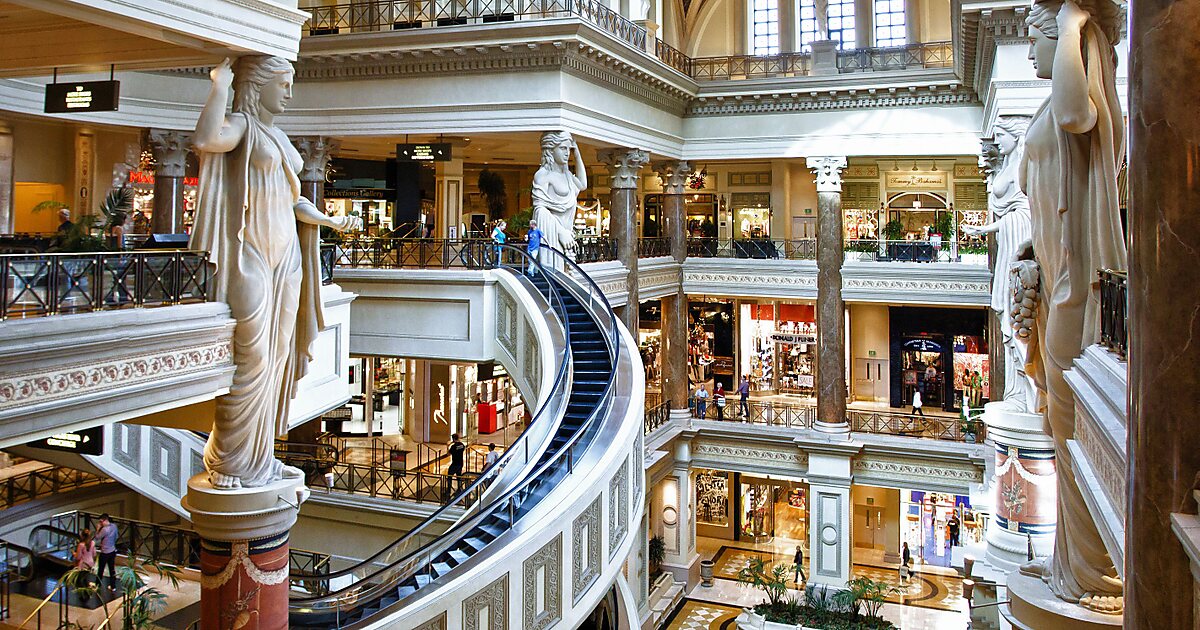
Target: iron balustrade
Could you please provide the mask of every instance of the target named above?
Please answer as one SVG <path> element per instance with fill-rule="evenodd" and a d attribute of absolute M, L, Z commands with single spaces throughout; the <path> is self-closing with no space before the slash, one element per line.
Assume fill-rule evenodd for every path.
<path fill-rule="evenodd" d="M 953 66 L 953 46 L 951 41 L 909 44 L 895 47 L 861 48 L 851 50 L 839 51 L 837 57 L 837 65 L 840 73 L 903 70 L 911 68 L 949 68 Z"/>
<path fill-rule="evenodd" d="M 308 483 L 315 487 L 326 487 L 330 491 L 365 495 L 375 498 L 385 498 L 445 505 L 449 502 L 472 504 L 486 490 L 488 483 L 471 488 L 470 494 L 459 496 L 459 492 L 472 486 L 478 477 L 479 473 L 464 473 L 460 475 L 451 475 L 417 470 L 397 469 L 373 465 L 340 462 L 326 465 L 320 474 L 309 475 Z M 332 479 L 332 485 L 326 486 L 326 479 Z M 284 458 L 286 464 L 290 459 Z"/>
<path fill-rule="evenodd" d="M 337 247 L 333 244 L 322 244 L 320 248 L 320 264 L 321 280 L 323 285 L 333 284 L 333 270 L 337 253 Z"/>
<path fill-rule="evenodd" d="M 343 30 L 360 32 L 430 28 L 508 22 L 519 20 L 568 17 L 573 16 L 580 17 L 635 48 L 645 50 L 647 31 L 596 0 L 376 0 L 329 6 L 308 8 L 307 34 L 311 36 L 340 34 Z"/>
<path fill-rule="evenodd" d="M 933 415 L 924 416 L 901 412 L 856 410 L 847 410 L 847 419 L 852 431 L 876 434 L 923 438 L 959 442 L 970 441 L 963 430 L 961 419 L 956 417 Z M 813 429 L 817 418 L 816 404 L 758 400 L 752 399 L 747 402 L 748 415 L 741 414 L 740 401 L 737 395 L 726 393 L 726 405 L 719 416 L 718 411 L 710 392 L 710 397 L 705 400 L 705 410 L 703 419 L 732 421 L 771 426 L 801 429 Z M 699 417 L 694 395 L 689 403 L 693 417 Z"/>
<path fill-rule="evenodd" d="M 1127 273 L 1123 271 L 1099 270 L 1101 313 L 1101 345 L 1116 353 L 1123 359 L 1127 357 L 1128 333 L 1127 302 Z"/>
<path fill-rule="evenodd" d="M 694 76 L 694 67 L 693 60 L 683 53 L 675 48 L 665 43 L 662 39 L 655 38 L 655 53 L 658 59 L 670 67 L 689 77 Z"/>
<path fill-rule="evenodd" d="M 118 527 L 117 549 L 119 553 L 160 563 L 183 567 L 200 568 L 200 535 L 192 530 L 116 517 L 110 517 L 110 521 Z M 77 540 L 76 534 L 86 528 L 94 533 L 98 531 L 99 514 L 78 510 L 56 514 L 49 521 L 50 527 L 71 535 L 60 535 L 50 531 L 39 545 L 38 551 L 53 553 L 68 553 L 73 550 Z M 291 572 L 317 578 L 329 572 L 331 557 L 327 554 L 291 548 L 289 552 L 289 568 Z"/>
<path fill-rule="evenodd" d="M 577 237 L 576 242 L 575 261 L 579 264 L 617 260 L 617 242 L 615 238 L 607 237 Z"/>
<path fill-rule="evenodd" d="M 854 239 L 845 242 L 844 249 L 850 259 L 879 262 L 955 262 L 951 256 L 951 250 L 949 241 L 938 242 L 926 240 L 894 240 Z"/>
<path fill-rule="evenodd" d="M 648 434 L 667 423 L 670 418 L 670 407 L 669 402 L 662 402 L 651 407 L 647 407 L 644 414 L 644 433 Z"/>
<path fill-rule="evenodd" d="M 689 238 L 687 242 L 687 253 L 688 257 L 710 258 L 777 259 L 802 260 L 815 260 L 817 247 L 815 239 L 795 239 L 791 240 L 775 239 L 734 239 L 730 240 L 711 238 Z"/>
<path fill-rule="evenodd" d="M 691 77 L 697 81 L 734 80 L 785 77 L 800 77 L 809 75 L 810 57 L 809 53 L 784 53 L 765 56 L 739 55 L 701 57 L 688 60 L 692 70 Z"/>
<path fill-rule="evenodd" d="M 113 480 L 88 472 L 59 467 L 53 467 L 10 477 L 3 481 L 3 491 L 0 495 L 0 510 L 8 508 L 20 503 L 59 493 L 110 482 Z"/>
<path fill-rule="evenodd" d="M 638 257 L 643 258 L 669 256 L 671 254 L 670 249 L 670 239 L 662 237 L 643 237 L 638 240 Z"/>
<path fill-rule="evenodd" d="M 48 316 L 136 307 L 149 307 L 208 301 L 209 295 L 208 252 L 174 250 L 164 251 L 64 254 L 0 254 L 0 288 L 3 298 L 0 308 L 0 319 Z"/>
<path fill-rule="evenodd" d="M 956 417 L 889 412 L 882 412 L 858 410 L 849 410 L 848 415 L 852 431 L 960 442 L 965 441 L 960 419 Z"/>
<path fill-rule="evenodd" d="M 664 402 L 661 392 L 646 391 L 644 399 L 644 406 L 648 409 L 659 405 Z"/>

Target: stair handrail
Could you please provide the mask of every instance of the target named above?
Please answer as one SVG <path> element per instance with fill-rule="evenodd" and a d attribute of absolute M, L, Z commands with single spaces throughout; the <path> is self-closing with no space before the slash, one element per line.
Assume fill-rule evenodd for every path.
<path fill-rule="evenodd" d="M 605 313 L 609 320 L 610 337 L 604 339 L 610 346 L 612 366 L 602 397 L 583 424 L 555 454 L 490 504 L 456 523 L 434 540 L 410 554 L 366 576 L 357 583 L 316 597 L 290 599 L 290 609 L 304 603 L 300 608 L 308 612 L 341 612 L 343 605 L 354 609 L 363 601 L 372 601 L 386 589 L 393 588 L 397 583 L 413 575 L 419 575 L 422 568 L 433 581 L 433 559 L 474 529 L 482 520 L 494 514 L 498 509 L 505 508 L 509 511 L 510 522 L 514 524 L 518 516 L 516 502 L 520 493 L 526 491 L 531 484 L 545 479 L 546 471 L 555 470 L 561 472 L 564 457 L 567 465 L 565 474 L 573 474 L 573 449 L 585 435 L 591 438 L 598 426 L 597 418 L 608 411 L 611 403 L 612 390 L 620 355 L 620 331 L 618 322 L 604 293 L 584 271 L 561 251 L 544 246 L 587 282 L 589 301 L 594 301 L 601 310 L 592 310 L 593 314 Z M 361 583 L 380 576 L 384 578 L 364 587 Z M 570 279 L 576 279 L 563 272 L 553 271 Z M 315 609 L 322 604 L 333 604 L 321 610 Z M 546 273 L 546 268 L 539 264 L 538 269 Z M 570 283 L 563 283 L 563 287 L 570 290 Z"/>
<path fill-rule="evenodd" d="M 375 563 L 382 557 L 412 540 L 419 540 L 424 530 L 446 518 L 450 509 L 464 499 L 474 496 L 482 496 L 482 492 L 475 494 L 499 474 L 523 449 L 527 464 L 530 456 L 527 430 L 516 441 L 505 450 L 495 463 L 478 476 L 472 483 L 394 542 L 354 565 L 319 576 L 314 576 L 292 573 L 290 577 L 293 585 L 312 581 L 328 583 L 332 580 L 354 574 Z M 564 390 L 570 364 L 570 351 L 566 348 L 560 361 L 550 389 L 551 394 L 530 420 L 530 425 L 539 420 L 551 405 L 554 393 Z M 517 258 L 527 264 L 532 264 L 536 272 L 545 272 L 541 265 L 523 249 L 508 245 L 497 245 L 497 251 L 517 252 Z M 555 302 L 559 304 L 565 313 L 565 307 L 554 283 L 548 283 L 546 292 L 542 295 L 553 310 Z M 357 583 L 393 565 L 396 560 L 387 560 L 378 569 L 364 575 L 353 583 L 334 592 L 341 592 L 355 588 Z M 292 597 L 291 602 L 306 602 L 326 596 L 322 594 L 311 597 Z M 569 323 L 563 319 L 564 339 L 569 339 Z"/>

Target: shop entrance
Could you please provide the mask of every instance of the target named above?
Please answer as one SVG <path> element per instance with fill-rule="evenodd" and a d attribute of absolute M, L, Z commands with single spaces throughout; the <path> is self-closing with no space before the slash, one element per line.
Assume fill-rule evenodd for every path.
<path fill-rule="evenodd" d="M 695 478 L 696 498 L 695 516 L 698 536 L 758 544 L 772 543 L 779 541 L 798 544 L 808 539 L 807 509 L 808 483 L 800 479 L 768 477 L 714 470 L 697 471 Z"/>
<path fill-rule="evenodd" d="M 989 387 L 987 380 L 989 369 L 986 334 L 986 309 L 929 308 L 917 307 L 889 307 L 890 328 L 891 382 L 890 406 L 895 407 L 910 407 L 915 392 L 920 391 L 925 409 L 938 408 L 952 412 L 958 411 L 964 402 L 973 402 L 972 407 L 978 407 L 987 400 Z"/>
<path fill-rule="evenodd" d="M 788 304 L 776 302 L 772 304 L 742 304 L 739 310 L 741 373 L 748 376 L 753 391 L 808 396 L 813 394 L 815 378 L 816 327 L 814 306 L 807 304 Z"/>
<path fill-rule="evenodd" d="M 973 508 L 968 497 L 946 493 L 900 490 L 902 510 L 901 540 L 908 544 L 915 562 L 919 559 L 925 564 L 950 567 L 954 547 L 963 547 L 982 544 L 989 515 Z"/>
<path fill-rule="evenodd" d="M 722 383 L 727 392 L 733 391 L 734 384 L 734 337 L 733 304 L 729 302 L 689 302 L 689 383 L 692 388 L 699 383 L 711 383 L 710 392 L 716 383 Z"/>

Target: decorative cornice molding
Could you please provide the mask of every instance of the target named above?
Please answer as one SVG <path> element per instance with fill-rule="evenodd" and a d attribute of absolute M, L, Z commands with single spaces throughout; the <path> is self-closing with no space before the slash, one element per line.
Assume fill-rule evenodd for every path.
<path fill-rule="evenodd" d="M 897 481 L 913 481 L 917 480 L 934 481 L 942 483 L 984 483 L 984 472 L 976 466 L 969 464 L 954 465 L 949 463 L 937 464 L 922 464 L 902 460 L 868 456 L 863 456 L 854 460 L 852 468 L 855 475 L 869 476 L 873 478 Z"/>
<path fill-rule="evenodd" d="M 979 100 L 972 91 L 956 84 L 897 87 L 867 88 L 825 88 L 821 90 L 795 91 L 784 93 L 720 96 L 699 96 L 688 106 L 686 114 L 690 116 L 711 116 L 735 114 L 753 114 L 801 111 L 823 111 L 852 109 L 946 105 L 978 104 Z"/>

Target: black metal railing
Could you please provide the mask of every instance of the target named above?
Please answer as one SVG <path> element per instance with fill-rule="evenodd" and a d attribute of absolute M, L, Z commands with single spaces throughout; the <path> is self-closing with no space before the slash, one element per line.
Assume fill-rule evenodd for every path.
<path fill-rule="evenodd" d="M 907 413 L 849 410 L 848 415 L 852 431 L 961 442 L 965 441 L 959 417 L 924 415 L 916 415 Z"/>
<path fill-rule="evenodd" d="M 456 496 L 459 492 L 471 486 L 478 477 L 478 473 L 464 473 L 460 475 L 451 475 L 417 470 L 397 469 L 376 465 L 340 462 L 324 464 L 319 471 L 309 475 L 308 483 L 312 486 L 326 488 L 331 491 L 398 500 L 433 503 L 443 505 L 450 501 L 473 503 L 486 488 L 480 486 L 469 496 Z M 326 486 L 327 480 L 332 482 Z"/>
<path fill-rule="evenodd" d="M 401 30 L 482 24 L 531 19 L 577 16 L 582 18 L 635 48 L 645 50 L 647 33 L 645 29 L 635 24 L 596 0 L 375 0 L 364 2 L 307 8 L 309 15 L 306 27 L 308 35 L 316 36 L 338 34 L 344 32 L 362 32 L 388 30 Z"/>
<path fill-rule="evenodd" d="M 198 568 L 200 564 L 200 535 L 192 530 L 116 517 L 110 517 L 111 522 L 117 526 L 118 536 L 116 545 L 119 553 L 175 566 Z M 46 539 L 39 541 L 38 550 L 45 552 L 69 552 L 77 541 L 76 534 L 86 528 L 95 533 L 98 529 L 99 514 L 78 510 L 56 514 L 48 521 L 51 527 L 71 535 L 47 534 Z M 289 552 L 289 571 L 318 576 L 328 574 L 330 565 L 330 555 L 292 548 Z"/>
<path fill-rule="evenodd" d="M 876 434 L 902 436 L 962 442 L 969 441 L 958 417 L 931 414 L 927 416 L 891 411 L 872 411 L 851 409 L 847 411 L 847 420 L 852 431 Z M 726 405 L 722 408 L 715 404 L 711 394 L 704 404 L 703 419 L 733 421 L 772 426 L 802 429 L 813 429 L 817 418 L 817 410 L 815 404 L 748 399 L 744 409 L 737 395 L 726 395 Z M 689 403 L 693 417 L 701 417 L 697 404 L 697 399 L 693 396 Z"/>
<path fill-rule="evenodd" d="M 891 262 L 961 262 L 961 255 L 959 261 L 955 261 L 951 254 L 951 243 L 928 240 L 893 240 L 855 239 L 844 242 L 844 249 L 848 258 L 862 261 Z"/>
<path fill-rule="evenodd" d="M 31 500 L 85 487 L 98 485 L 112 481 L 106 477 L 87 472 L 60 467 L 53 467 L 5 478 L 0 493 L 0 510 Z"/>
<path fill-rule="evenodd" d="M 953 43 L 948 41 L 910 44 L 905 46 L 872 48 L 860 48 L 851 50 L 839 51 L 837 57 L 837 65 L 840 73 L 868 72 L 875 71 L 903 70 L 911 68 L 947 68 L 953 66 Z"/>
<path fill-rule="evenodd" d="M 135 307 L 148 307 L 207 301 L 209 297 L 209 270 L 206 252 L 175 250 L 119 253 L 52 254 L 16 254 L 0 255 L 0 291 L 4 300 L 0 304 L 0 319 L 34 317 Z"/>
<path fill-rule="evenodd" d="M 730 240 L 711 238 L 689 238 L 687 242 L 687 253 L 688 257 L 711 258 L 781 259 L 800 260 L 812 260 L 816 258 L 816 239 L 795 239 L 791 240 L 775 239 L 736 239 Z"/>
<path fill-rule="evenodd" d="M 454 268 L 483 269 L 495 266 L 497 250 L 494 243 L 487 239 L 397 239 L 381 237 L 362 237 L 342 241 L 334 247 L 333 265 L 337 267 L 404 268 Z"/>
<path fill-rule="evenodd" d="M 668 422 L 670 418 L 670 407 L 669 402 L 662 402 L 654 406 L 646 408 L 644 415 L 644 433 L 648 434 Z"/>
<path fill-rule="evenodd" d="M 580 264 L 616 260 L 617 256 L 617 242 L 615 238 L 607 237 L 577 237 L 576 242 L 575 261 Z"/>
<path fill-rule="evenodd" d="M 643 237 L 638 240 L 638 258 L 670 256 L 670 239 L 662 237 Z"/>
<path fill-rule="evenodd" d="M 661 392 L 651 391 L 646 391 L 644 401 L 644 406 L 648 409 L 663 403 L 664 402 L 664 398 Z"/>
<path fill-rule="evenodd" d="M 1127 302 L 1127 271 L 1099 270 L 1101 312 L 1101 344 L 1123 358 L 1127 358 L 1128 335 Z"/>
<path fill-rule="evenodd" d="M 337 254 L 337 249 L 336 245 L 330 243 L 328 244 L 322 244 L 320 248 L 320 262 L 321 280 L 323 285 L 333 284 L 333 270 Z"/>

